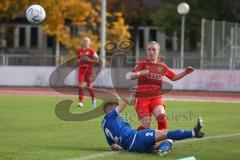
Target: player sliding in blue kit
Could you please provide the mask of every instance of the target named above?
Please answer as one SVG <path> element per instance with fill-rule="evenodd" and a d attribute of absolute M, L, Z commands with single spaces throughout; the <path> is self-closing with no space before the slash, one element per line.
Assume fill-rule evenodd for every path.
<path fill-rule="evenodd" d="M 159 147 L 161 146 L 161 142 L 165 142 L 164 146 L 162 148 L 170 146 L 170 148 L 172 144 L 167 144 L 164 140 L 168 139 L 175 140 L 181 140 L 189 138 L 201 138 L 205 135 L 202 131 L 202 126 L 203 126 L 201 118 L 199 118 L 196 125 L 193 130 L 178 130 L 168 131 L 148 129 L 144 130 L 138 131 L 132 128 L 127 122 L 122 119 L 119 115 L 123 110 L 130 100 L 120 104 L 113 102 L 109 102 L 104 105 L 103 109 L 106 114 L 102 122 L 102 127 L 108 143 L 112 150 L 124 150 L 134 152 L 146 152 L 159 151 Z M 166 150 L 169 151 L 169 149 Z"/>

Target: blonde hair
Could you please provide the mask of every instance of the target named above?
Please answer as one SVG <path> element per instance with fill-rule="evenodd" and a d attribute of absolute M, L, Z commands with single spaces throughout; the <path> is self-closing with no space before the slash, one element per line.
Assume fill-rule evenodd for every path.
<path fill-rule="evenodd" d="M 157 47 L 159 50 L 160 53 L 160 44 L 155 41 L 151 41 L 149 42 L 148 42 L 147 46 L 152 45 L 158 46 Z"/>
<path fill-rule="evenodd" d="M 86 36 L 82 38 L 84 39 L 83 40 L 87 39 L 90 43 L 91 42 L 90 38 Z"/>

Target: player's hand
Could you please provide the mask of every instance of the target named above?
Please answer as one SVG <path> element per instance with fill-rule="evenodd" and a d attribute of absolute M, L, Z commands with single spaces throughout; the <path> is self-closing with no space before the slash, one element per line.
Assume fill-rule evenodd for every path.
<path fill-rule="evenodd" d="M 133 93 L 129 96 L 131 97 L 128 97 L 125 101 L 127 104 L 133 106 L 135 102 L 135 93 Z"/>
<path fill-rule="evenodd" d="M 77 62 L 77 63 L 81 63 L 81 61 L 78 57 Z"/>
<path fill-rule="evenodd" d="M 112 151 L 119 151 L 124 149 L 122 148 L 118 145 L 117 144 L 113 144 L 111 147 Z"/>
<path fill-rule="evenodd" d="M 89 57 L 87 56 L 81 56 L 80 59 L 85 61 L 89 61 Z"/>
<path fill-rule="evenodd" d="M 147 75 L 149 72 L 149 70 L 145 69 L 139 72 L 138 73 L 139 78 L 141 76 Z"/>
<path fill-rule="evenodd" d="M 195 69 L 190 66 L 185 69 L 186 74 L 189 74 L 194 71 L 194 70 Z"/>

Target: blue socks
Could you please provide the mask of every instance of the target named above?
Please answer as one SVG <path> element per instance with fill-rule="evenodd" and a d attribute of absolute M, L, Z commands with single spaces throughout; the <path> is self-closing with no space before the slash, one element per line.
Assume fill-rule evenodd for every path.
<path fill-rule="evenodd" d="M 174 130 L 172 131 L 168 131 L 167 135 L 168 139 L 177 140 L 181 140 L 189 138 L 193 138 L 195 136 L 193 131 L 191 130 Z"/>

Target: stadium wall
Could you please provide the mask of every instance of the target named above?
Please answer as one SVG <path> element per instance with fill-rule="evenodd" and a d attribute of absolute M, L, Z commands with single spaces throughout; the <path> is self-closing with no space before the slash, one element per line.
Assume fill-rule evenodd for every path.
<path fill-rule="evenodd" d="M 229 70 L 195 70 L 193 73 L 178 81 L 172 82 L 166 78 L 164 80 L 173 84 L 175 90 L 188 90 L 211 91 L 221 91 L 240 92 L 240 71 L 236 70 L 231 71 Z M 36 86 L 41 87 L 49 87 L 49 78 L 53 71 L 54 71 L 55 67 L 48 67 L 10 66 L 4 66 L 0 68 L 0 76 L 1 74 L 0 82 L 0 86 L 25 86 L 32 87 Z M 130 68 L 121 68 L 123 69 L 116 68 L 112 69 L 106 68 L 99 72 L 94 83 L 96 87 L 113 87 L 113 86 L 121 88 L 132 87 L 136 85 L 136 81 L 125 80 L 126 73 L 130 71 Z M 77 70 L 74 70 L 68 75 L 64 81 L 66 85 L 75 86 L 77 85 Z M 183 70 L 175 69 L 176 74 L 177 73 Z M 61 74 L 57 75 L 61 77 Z"/>

